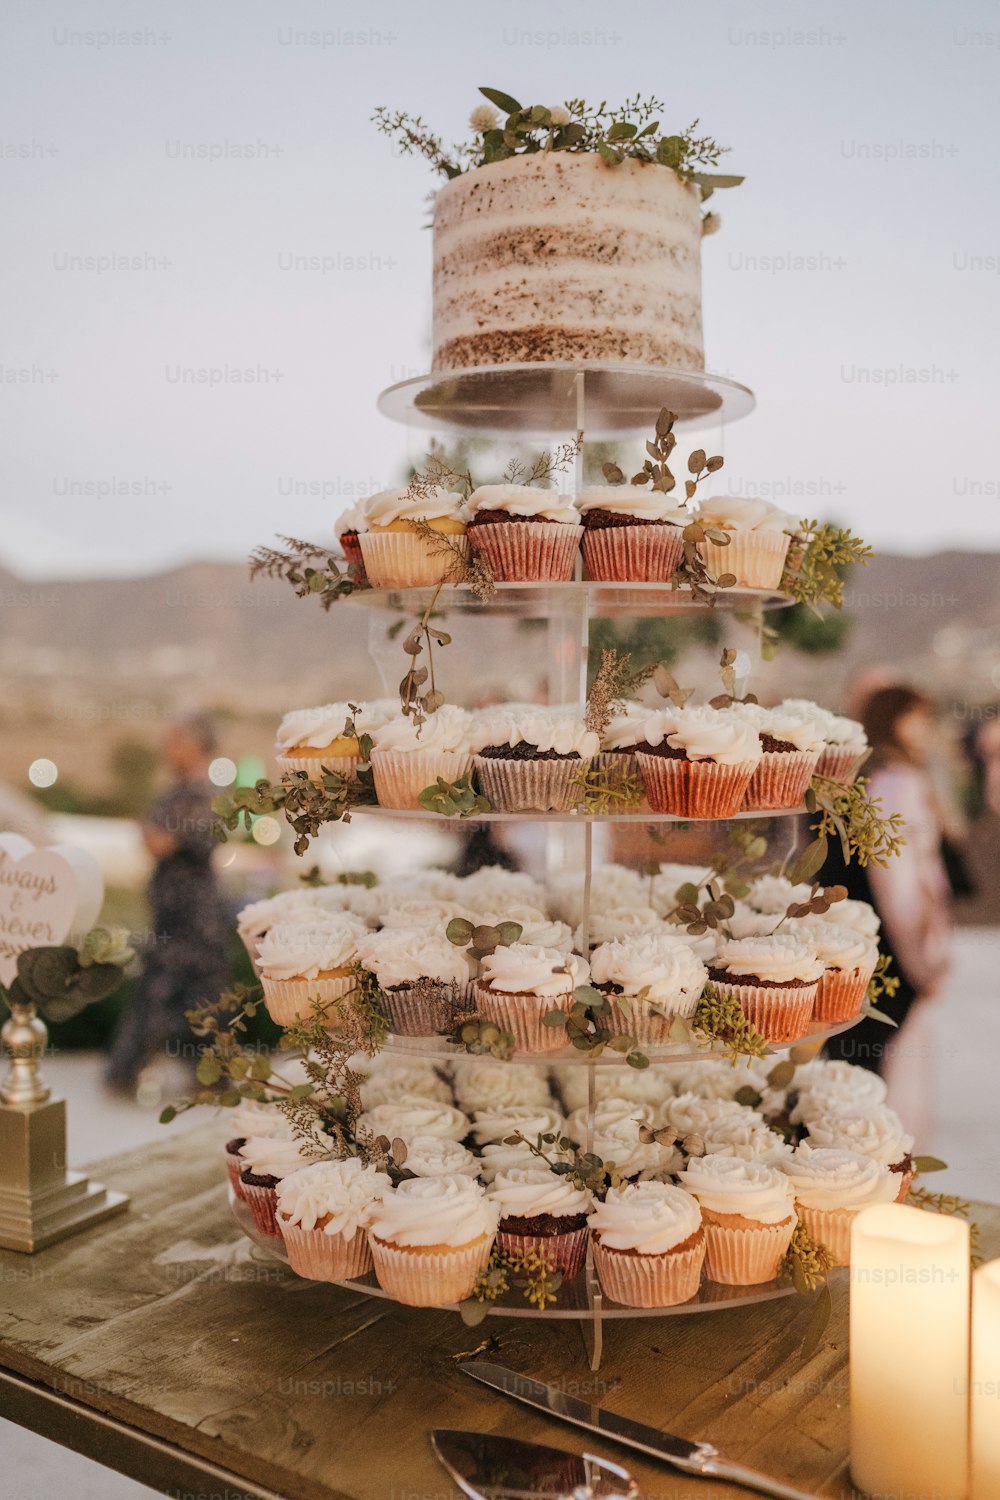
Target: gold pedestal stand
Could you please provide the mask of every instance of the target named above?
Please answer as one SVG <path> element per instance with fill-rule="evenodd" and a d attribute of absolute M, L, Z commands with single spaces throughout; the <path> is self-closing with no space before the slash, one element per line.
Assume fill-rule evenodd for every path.
<path fill-rule="evenodd" d="M 42 1079 L 39 1062 L 47 1044 L 48 1032 L 31 1004 L 14 1004 L 0 1035 L 4 1053 L 10 1058 L 10 1068 L 0 1090 L 0 1247 L 31 1254 L 126 1209 L 129 1197 L 90 1181 L 84 1174 L 66 1170 L 66 1102 L 52 1098 Z"/>

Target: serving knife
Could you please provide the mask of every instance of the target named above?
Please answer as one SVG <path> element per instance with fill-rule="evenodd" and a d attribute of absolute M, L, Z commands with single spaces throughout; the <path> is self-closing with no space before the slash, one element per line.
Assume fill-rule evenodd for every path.
<path fill-rule="evenodd" d="M 741 1485 L 779 1500 L 819 1500 L 815 1496 L 727 1459 L 710 1443 L 691 1441 L 651 1427 L 582 1400 L 565 1392 L 490 1362 L 466 1361 L 457 1366 L 467 1375 L 505 1394 L 579 1427 L 664 1462 L 685 1473 Z"/>
<path fill-rule="evenodd" d="M 469 1500 L 638 1500 L 638 1488 L 628 1471 L 616 1464 L 589 1454 L 580 1455 L 496 1434 L 440 1429 L 430 1432 L 432 1446 L 439 1461 Z"/>

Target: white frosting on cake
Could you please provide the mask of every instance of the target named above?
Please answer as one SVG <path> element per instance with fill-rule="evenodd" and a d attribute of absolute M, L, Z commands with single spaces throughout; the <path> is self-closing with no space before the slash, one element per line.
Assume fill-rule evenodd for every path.
<path fill-rule="evenodd" d="M 469 968 L 462 950 L 450 943 L 446 937 L 415 928 L 385 928 L 357 940 L 357 955 L 363 965 L 374 974 L 383 989 L 398 986 L 409 986 L 422 978 L 451 984 L 466 985 L 469 979 Z"/>
<path fill-rule="evenodd" d="M 360 1230 L 366 1229 L 377 1203 L 390 1188 L 389 1178 L 371 1166 L 366 1166 L 356 1157 L 338 1161 L 321 1161 L 294 1171 L 278 1182 L 276 1189 L 277 1206 L 282 1219 L 306 1231 L 317 1229 L 328 1236 L 339 1235 L 348 1241 Z M 327 1221 L 319 1226 L 321 1218 Z"/>
<path fill-rule="evenodd" d="M 732 980 L 753 979 L 779 984 L 795 981 L 806 984 L 814 984 L 822 975 L 825 967 L 818 959 L 812 945 L 784 932 L 778 932 L 771 935 L 724 940 L 720 944 L 716 962 Z"/>
<path fill-rule="evenodd" d="M 721 1215 L 734 1214 L 759 1223 L 772 1224 L 784 1222 L 795 1215 L 791 1182 L 780 1170 L 763 1161 L 734 1156 L 713 1155 L 690 1161 L 686 1170 L 677 1174 L 680 1182 L 697 1198 L 703 1209 Z"/>
<path fill-rule="evenodd" d="M 896 1198 L 899 1188 L 899 1175 L 891 1173 L 886 1165 L 856 1151 L 837 1147 L 812 1147 L 802 1143 L 783 1167 L 793 1187 L 796 1200 L 807 1207 L 818 1209 L 848 1208 L 856 1210 L 873 1203 L 890 1202 Z"/>
<path fill-rule="evenodd" d="M 604 484 L 584 487 L 579 493 L 577 503 L 582 514 L 599 509 L 621 516 L 647 521 L 666 522 L 682 527 L 688 525 L 692 519 L 691 513 L 679 503 L 677 491 L 666 492 L 654 489 L 650 486 Z"/>
<path fill-rule="evenodd" d="M 423 495 L 412 495 L 404 488 L 382 490 L 365 499 L 363 511 L 366 528 L 384 527 L 399 521 L 433 520 L 447 517 L 463 521 L 467 518 L 466 504 L 462 494 L 437 489 Z"/>
<path fill-rule="evenodd" d="M 275 924 L 259 942 L 257 950 L 258 963 L 262 973 L 273 979 L 305 978 L 314 979 L 323 972 L 349 967 L 357 955 L 362 930 L 360 922 L 349 914 L 324 913 L 317 908 L 311 922 L 285 921 Z"/>
<path fill-rule="evenodd" d="M 725 530 L 740 531 L 771 531 L 797 533 L 800 526 L 799 519 L 768 501 L 723 495 L 702 499 L 698 505 L 696 519 L 700 524 Z"/>
<path fill-rule="evenodd" d="M 610 1189 L 602 1203 L 596 1204 L 589 1221 L 592 1231 L 599 1236 L 602 1244 L 611 1249 L 632 1250 L 642 1254 L 665 1254 L 698 1232 L 701 1226 L 701 1211 L 695 1198 L 680 1188 L 669 1184 L 647 1181 Z"/>
<path fill-rule="evenodd" d="M 287 753 L 297 747 L 304 749 L 323 748 L 344 735 L 348 720 L 353 719 L 358 734 L 369 732 L 388 716 L 383 712 L 379 712 L 374 705 L 358 705 L 358 712 L 353 715 L 350 703 L 343 701 L 319 706 L 294 710 L 286 714 L 281 721 L 276 738 L 276 746 L 279 752 Z"/>
<path fill-rule="evenodd" d="M 464 709 L 451 704 L 445 704 L 417 724 L 412 716 L 402 715 L 381 724 L 372 731 L 373 748 L 380 752 L 463 751 L 467 749 L 471 722 L 470 717 Z"/>
<path fill-rule="evenodd" d="M 450 1175 L 438 1177 L 405 1179 L 379 1202 L 369 1230 L 379 1239 L 403 1247 L 416 1247 L 440 1244 L 455 1247 L 471 1244 L 485 1235 L 493 1237 L 499 1216 L 496 1206 L 487 1200 L 482 1186 L 467 1176 Z"/>
<path fill-rule="evenodd" d="M 553 998 L 569 994 L 577 985 L 585 983 L 587 978 L 587 965 L 581 958 L 552 949 L 519 943 L 500 948 L 483 958 L 481 965 L 481 982 L 493 990 L 505 993 L 526 993 Z"/>

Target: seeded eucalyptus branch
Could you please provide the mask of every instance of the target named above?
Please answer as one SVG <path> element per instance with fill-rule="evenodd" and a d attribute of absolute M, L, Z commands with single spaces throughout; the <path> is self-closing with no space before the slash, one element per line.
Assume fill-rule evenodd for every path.
<path fill-rule="evenodd" d="M 861 777 L 846 786 L 830 778 L 814 776 L 806 793 L 805 801 L 807 810 L 820 816 L 811 826 L 817 837 L 807 850 L 817 871 L 825 860 L 830 836 L 838 836 L 845 862 L 855 859 L 863 868 L 871 862 L 884 867 L 890 858 L 898 854 L 904 842 L 905 819 L 898 812 L 887 816 L 883 813 L 881 800 L 867 796 L 868 779 Z"/>
<path fill-rule="evenodd" d="M 477 1326 L 488 1314 L 489 1306 L 514 1286 L 522 1290 L 527 1302 L 540 1310 L 557 1301 L 557 1294 L 563 1280 L 562 1273 L 555 1269 L 544 1249 L 504 1250 L 494 1247 L 485 1270 L 480 1273 L 470 1297 L 460 1304 L 460 1314 L 466 1326 Z"/>
<path fill-rule="evenodd" d="M 361 586 L 355 565 L 340 566 L 342 561 L 330 554 L 329 549 L 292 537 L 278 536 L 288 550 L 280 550 L 262 546 L 255 549 L 249 558 L 250 577 L 283 578 L 292 585 L 298 598 L 318 594 L 324 610 L 329 610 L 332 604 Z"/>
<path fill-rule="evenodd" d="M 640 808 L 645 795 L 644 786 L 640 778 L 626 767 L 613 765 L 598 767 L 592 765 L 576 772 L 570 777 L 569 784 L 572 805 L 583 814 L 589 816 L 609 816 Z"/>
<path fill-rule="evenodd" d="M 679 1016 L 671 1026 L 671 1039 L 679 1041 L 692 1039 L 709 1043 L 720 1042 L 725 1045 L 727 1056 L 734 1067 L 741 1058 L 759 1058 L 767 1055 L 768 1043 L 748 1019 L 733 996 L 720 994 L 710 982 L 702 994 L 690 1025 Z"/>
<path fill-rule="evenodd" d="M 844 583 L 843 570 L 856 563 L 866 566 L 874 554 L 872 547 L 847 529 L 828 523 L 821 524 L 814 520 L 804 520 L 801 524 L 801 540 L 792 539 L 780 587 L 782 592 L 792 595 L 796 601 L 814 607 L 825 600 L 837 609 L 842 608 Z"/>

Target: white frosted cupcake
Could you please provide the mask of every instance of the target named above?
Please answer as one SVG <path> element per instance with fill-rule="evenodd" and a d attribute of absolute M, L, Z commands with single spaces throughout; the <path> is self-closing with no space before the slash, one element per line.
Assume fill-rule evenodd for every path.
<path fill-rule="evenodd" d="M 371 731 L 386 717 L 371 705 L 359 705 L 356 715 L 346 700 L 316 707 L 296 710 L 286 714 L 280 723 L 276 738 L 277 764 L 282 772 L 305 771 L 312 779 L 319 779 L 324 771 L 331 771 L 346 777 L 355 777 L 362 760 L 360 736 Z"/>
<path fill-rule="evenodd" d="M 624 1120 L 636 1123 L 652 1124 L 656 1116 L 655 1108 L 651 1103 L 620 1095 L 611 1094 L 597 1099 L 593 1112 L 586 1102 L 572 1110 L 565 1122 L 565 1134 L 582 1147 L 586 1144 L 588 1127 L 592 1123 L 595 1136 L 609 1134 L 615 1126 Z M 614 1082 L 618 1083 L 618 1073 L 625 1070 L 614 1069 Z"/>
<path fill-rule="evenodd" d="M 276 1221 L 287 1249 L 289 1264 L 299 1275 L 316 1280 L 333 1282 L 360 1277 L 373 1269 L 366 1231 L 376 1204 L 390 1187 L 389 1178 L 371 1166 L 364 1166 L 357 1157 L 339 1161 L 323 1161 L 298 1169 L 279 1181 L 276 1188 Z"/>
<path fill-rule="evenodd" d="M 772 935 L 721 940 L 714 964 L 709 966 L 709 982 L 720 995 L 733 997 L 756 1030 L 770 1042 L 790 1042 L 804 1035 L 808 1030 L 824 967 L 811 944 L 784 932 L 777 932 Z"/>
<path fill-rule="evenodd" d="M 346 560 L 358 570 L 361 580 L 365 580 L 364 563 L 358 534 L 368 528 L 364 513 L 364 498 L 360 498 L 357 502 L 340 513 L 334 525 L 334 530 Z"/>
<path fill-rule="evenodd" d="M 854 781 L 861 759 L 870 748 L 863 724 L 848 717 L 817 708 L 806 700 L 794 699 L 784 701 L 781 706 L 784 710 L 815 716 L 818 712 L 824 735 L 824 745 L 816 767 L 816 774 L 847 785 Z"/>
<path fill-rule="evenodd" d="M 671 1020 L 678 1016 L 689 1017 L 693 1015 L 705 985 L 708 971 L 686 944 L 663 932 L 651 932 L 600 944 L 591 956 L 591 983 L 607 995 L 611 1003 L 613 1027 L 634 1038 L 641 1046 L 668 1043 Z"/>
<path fill-rule="evenodd" d="M 648 883 L 638 871 L 616 863 L 605 863 L 595 867 L 592 874 L 590 908 L 592 914 L 607 910 L 647 904 Z M 550 905 L 553 912 L 575 928 L 580 923 L 583 913 L 582 886 L 579 871 L 569 871 L 555 876 L 550 884 Z"/>
<path fill-rule="evenodd" d="M 692 885 L 700 890 L 712 872 L 708 867 L 664 861 L 648 882 L 648 902 L 663 919 L 672 916 L 679 904 L 678 893 L 682 887 Z"/>
<path fill-rule="evenodd" d="M 448 1137 L 418 1134 L 408 1139 L 404 1169 L 417 1177 L 437 1177 L 453 1175 L 473 1178 L 477 1177 L 479 1164 L 474 1154 L 459 1142 Z"/>
<path fill-rule="evenodd" d="M 848 927 L 877 944 L 881 926 L 880 919 L 872 906 L 864 901 L 848 898 L 832 904 L 824 917 L 827 921 Z"/>
<path fill-rule="evenodd" d="M 550 1011 L 570 1009 L 574 987 L 586 982 L 587 966 L 583 960 L 556 950 L 516 943 L 506 947 L 500 947 L 482 960 L 480 975 L 475 987 L 476 1010 L 481 1017 L 513 1035 L 517 1050 L 531 1052 L 544 1052 L 558 1049 L 567 1043 L 565 1027 L 544 1024 L 544 1018 Z"/>
<path fill-rule="evenodd" d="M 731 818 L 741 810 L 748 785 L 763 755 L 760 737 L 754 728 L 729 711 L 700 706 L 653 711 L 643 726 L 643 739 L 637 743 L 636 755 L 650 807 L 655 812 L 695 819 Z"/>
<path fill-rule="evenodd" d="M 858 1015 L 866 997 L 868 986 L 878 961 L 878 949 L 873 941 L 844 925 L 819 917 L 809 917 L 795 920 L 794 932 L 813 946 L 819 959 L 825 966 L 813 1012 L 815 1019 L 831 1023 L 848 1021 Z"/>
<path fill-rule="evenodd" d="M 381 1286 L 398 1302 L 418 1306 L 440 1306 L 468 1299 L 488 1263 L 499 1217 L 497 1207 L 486 1198 L 483 1187 L 467 1176 L 452 1176 L 405 1179 L 380 1202 L 368 1232 L 376 1275 Z"/>
<path fill-rule="evenodd" d="M 763 1116 L 730 1098 L 706 1095 L 687 1090 L 664 1102 L 663 1121 L 677 1130 L 682 1141 L 695 1136 L 706 1142 L 728 1123 L 736 1122 L 764 1124 Z M 689 1070 L 696 1073 L 697 1068 Z"/>
<path fill-rule="evenodd" d="M 456 1100 L 465 1112 L 515 1106 L 526 1108 L 550 1104 L 550 1092 L 546 1074 L 543 1068 L 526 1065 L 510 1068 L 497 1066 L 496 1061 L 472 1058 L 455 1061 L 452 1069 L 453 1087 Z"/>
<path fill-rule="evenodd" d="M 841 1148 L 815 1148 L 803 1143 L 795 1151 L 784 1169 L 792 1185 L 801 1222 L 814 1240 L 824 1245 L 831 1254 L 835 1265 L 849 1265 L 851 1227 L 856 1214 L 871 1204 L 895 1201 L 899 1193 L 899 1176 L 883 1164 L 852 1150 Z"/>
<path fill-rule="evenodd" d="M 587 938 L 590 951 L 605 943 L 664 932 L 663 923 L 655 910 L 648 906 L 613 908 L 605 911 L 591 912 L 589 917 Z M 581 923 L 577 928 L 574 937 L 578 951 L 583 952 L 583 928 Z"/>
<path fill-rule="evenodd" d="M 485 558 L 496 581 L 516 582 L 565 581 L 572 579 L 583 530 L 580 515 L 570 499 L 556 491 L 515 484 L 498 484 L 478 487 L 469 498 L 470 518 L 467 535 L 471 549 Z"/>
<path fill-rule="evenodd" d="M 371 1135 L 373 1139 L 384 1137 L 391 1141 L 396 1138 L 402 1139 L 407 1146 L 416 1138 L 433 1137 L 460 1142 L 469 1134 L 470 1121 L 462 1111 L 451 1105 L 417 1099 L 379 1104 L 363 1111 L 357 1118 L 356 1127 L 358 1132 Z"/>
<path fill-rule="evenodd" d="M 376 793 L 380 805 L 403 810 L 420 810 L 419 794 L 440 779 L 453 783 L 472 770 L 472 757 L 469 741 L 470 719 L 465 710 L 446 703 L 417 725 L 412 716 L 400 715 L 377 727 L 372 735 L 371 764 Z"/>
<path fill-rule="evenodd" d="M 778 875 L 763 875 L 750 882 L 750 888 L 744 899 L 747 906 L 759 913 L 779 917 L 784 915 L 790 905 L 808 901 L 812 893 L 811 885 L 804 883 L 794 884 L 785 877 Z"/>
<path fill-rule="evenodd" d="M 380 1104 L 404 1100 L 408 1102 L 418 1100 L 448 1104 L 452 1103 L 452 1089 L 431 1064 L 418 1062 L 396 1063 L 377 1058 L 376 1065 L 360 1086 L 362 1109 L 370 1109 Z"/>
<path fill-rule="evenodd" d="M 578 1274 L 585 1260 L 588 1240 L 588 1216 L 592 1203 L 591 1194 L 571 1184 L 564 1176 L 537 1162 L 531 1167 L 511 1167 L 495 1175 L 486 1195 L 499 1211 L 497 1242 L 502 1252 L 515 1254 L 536 1251 L 545 1256 L 550 1267 L 569 1279 Z"/>
<path fill-rule="evenodd" d="M 676 1305 L 690 1300 L 698 1292 L 705 1253 L 705 1239 L 698 1202 L 680 1187 L 654 1181 L 642 1181 L 609 1190 L 604 1201 L 596 1204 L 589 1220 L 593 1246 L 594 1262 L 603 1292 L 614 1301 L 627 1306 L 652 1307 Z"/>
<path fill-rule="evenodd" d="M 240 1178 L 242 1190 L 241 1196 L 248 1206 L 259 1231 L 274 1238 L 280 1238 L 280 1230 L 276 1218 L 277 1199 L 276 1189 L 282 1179 L 322 1155 L 314 1143 L 296 1139 L 251 1136 L 245 1140 L 239 1154 L 243 1165 Z"/>
<path fill-rule="evenodd" d="M 756 1285 L 775 1279 L 790 1244 L 797 1220 L 790 1181 L 783 1172 L 760 1160 L 749 1160 L 727 1155 L 710 1155 L 691 1160 L 677 1178 L 700 1203 L 706 1240 L 706 1273 L 711 1280 L 731 1285 Z"/>
<path fill-rule="evenodd" d="M 613 1166 L 620 1177 L 629 1181 L 642 1180 L 666 1181 L 684 1165 L 684 1157 L 676 1147 L 639 1139 L 642 1121 L 632 1118 L 621 1118 L 612 1122 L 602 1131 L 594 1136 L 593 1152 L 608 1166 Z"/>
<path fill-rule="evenodd" d="M 240 1153 L 249 1138 L 293 1140 L 294 1135 L 289 1119 L 274 1103 L 263 1103 L 247 1098 L 226 1113 L 225 1121 L 227 1137 L 225 1156 L 228 1180 L 236 1197 L 244 1198 L 241 1174 L 246 1165 Z"/>
<path fill-rule="evenodd" d="M 457 1015 L 467 1008 L 469 999 L 469 967 L 463 952 L 444 937 L 415 928 L 384 928 L 358 940 L 358 957 L 364 968 L 374 975 L 379 987 L 381 1007 L 392 1031 L 402 1036 L 431 1036 L 450 1030 Z"/>
<path fill-rule="evenodd" d="M 583 798 L 584 790 L 580 782 L 600 749 L 597 735 L 584 727 L 583 721 L 568 713 L 538 709 L 511 714 L 501 710 L 495 716 L 482 718 L 474 730 L 475 765 L 479 786 L 495 811 L 511 812 L 544 811 L 569 812 Z"/>
<path fill-rule="evenodd" d="M 496 926 L 503 922 L 514 922 L 522 928 L 518 941 L 524 944 L 549 948 L 568 953 L 574 948 L 574 935 L 568 924 L 554 918 L 550 918 L 540 909 L 527 906 L 513 905 L 509 907 L 484 912 L 470 919 L 487 925 Z"/>
<path fill-rule="evenodd" d="M 348 914 L 324 913 L 317 908 L 310 922 L 283 921 L 270 928 L 258 945 L 257 960 L 266 1008 L 272 1019 L 279 1025 L 288 1026 L 313 1017 L 320 1008 L 332 1030 L 337 1028 L 339 1005 L 353 992 L 356 983 L 351 967 L 357 958 L 362 929 L 359 921 Z"/>
<path fill-rule="evenodd" d="M 898 1178 L 897 1200 L 904 1202 L 914 1175 L 912 1153 L 914 1138 L 905 1130 L 898 1114 L 887 1106 L 881 1105 L 859 1114 L 824 1114 L 811 1119 L 806 1124 L 809 1146 L 852 1150 L 886 1166 Z"/>
<path fill-rule="evenodd" d="M 594 581 L 670 583 L 683 556 L 683 530 L 692 518 L 674 495 L 645 486 L 606 484 L 586 487 L 579 492 L 578 503 L 584 525 L 583 548 L 587 577 Z"/>
<path fill-rule="evenodd" d="M 728 546 L 708 539 L 697 544 L 709 571 L 716 578 L 726 574 L 735 575 L 736 587 L 773 590 L 780 586 L 792 535 L 799 533 L 800 521 L 767 501 L 731 496 L 716 496 L 701 500 L 694 518 L 699 525 L 726 532 L 729 538 Z"/>
<path fill-rule="evenodd" d="M 472 1111 L 471 1135 L 477 1147 L 481 1149 L 489 1144 L 503 1144 L 516 1133 L 521 1134 L 534 1143 L 538 1136 L 551 1133 L 559 1135 L 565 1126 L 561 1114 L 549 1105 L 528 1106 L 515 1104 L 511 1105 L 497 1105 Z"/>
<path fill-rule="evenodd" d="M 514 870 L 498 865 L 484 865 L 458 881 L 458 894 L 464 905 L 480 913 L 485 913 L 516 905 L 523 905 L 546 910 L 546 887 L 525 871 Z M 478 716 L 477 727 L 484 717 Z"/>
<path fill-rule="evenodd" d="M 760 734 L 763 753 L 750 781 L 744 800 L 745 810 L 768 810 L 802 806 L 824 744 L 823 730 L 818 715 L 811 718 L 754 703 L 734 703 L 729 711 L 749 723 Z"/>
<path fill-rule="evenodd" d="M 802 1123 L 825 1114 L 852 1114 L 867 1111 L 884 1104 L 887 1096 L 887 1085 L 879 1075 L 868 1069 L 839 1060 L 818 1058 L 797 1068 L 791 1085 L 796 1097 L 790 1115 L 792 1123 Z"/>
<path fill-rule="evenodd" d="M 368 497 L 363 506 L 364 526 L 358 537 L 368 580 L 373 588 L 392 589 L 434 585 L 455 579 L 458 571 L 454 548 L 464 555 L 468 547 L 466 528 L 467 511 L 463 497 L 457 493 L 435 490 L 424 496 L 411 495 L 408 489 L 388 489 Z M 417 523 L 423 523 L 440 536 L 442 542 L 436 543 L 422 534 Z"/>

